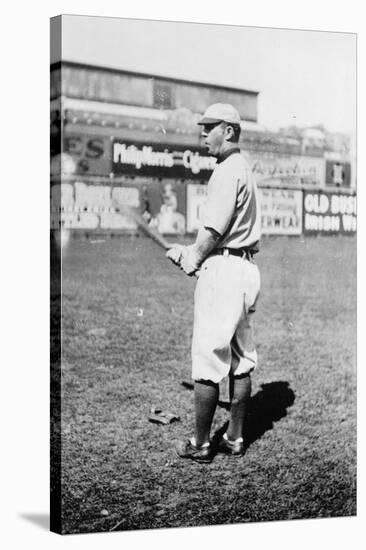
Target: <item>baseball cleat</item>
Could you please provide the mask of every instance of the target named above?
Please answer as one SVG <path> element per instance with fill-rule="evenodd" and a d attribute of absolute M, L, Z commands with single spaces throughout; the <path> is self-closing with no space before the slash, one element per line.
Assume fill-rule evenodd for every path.
<path fill-rule="evenodd" d="M 235 441 L 231 441 L 228 439 L 225 433 L 218 445 L 218 451 L 224 453 L 236 456 L 240 456 L 244 454 L 244 445 L 243 438 L 239 438 Z"/>
<path fill-rule="evenodd" d="M 185 458 L 190 459 L 197 462 L 204 463 L 210 463 L 213 458 L 213 454 L 212 449 L 210 444 L 200 447 L 193 444 L 191 440 L 177 442 L 176 451 L 180 458 Z"/>

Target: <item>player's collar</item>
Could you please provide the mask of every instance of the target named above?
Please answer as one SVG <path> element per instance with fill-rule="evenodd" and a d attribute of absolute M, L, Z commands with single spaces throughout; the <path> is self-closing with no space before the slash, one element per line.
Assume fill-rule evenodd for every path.
<path fill-rule="evenodd" d="M 231 155 L 235 153 L 240 153 L 240 149 L 239 147 L 235 147 L 228 150 L 221 155 L 217 158 L 217 164 L 221 163 L 222 162 L 228 158 Z"/>

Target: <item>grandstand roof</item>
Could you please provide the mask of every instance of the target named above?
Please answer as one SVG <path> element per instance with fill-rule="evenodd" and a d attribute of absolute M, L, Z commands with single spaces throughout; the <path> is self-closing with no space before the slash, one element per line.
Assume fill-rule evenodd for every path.
<path fill-rule="evenodd" d="M 206 87 L 217 89 L 224 91 L 239 92 L 256 96 L 259 94 L 259 91 L 229 86 L 225 86 L 220 84 L 216 84 L 209 82 L 202 82 L 175 78 L 162 75 L 143 73 L 127 70 L 81 63 L 64 60 L 62 61 L 51 64 L 51 71 L 56 70 L 62 66 L 78 69 L 85 69 L 98 72 L 105 72 L 115 74 L 121 74 L 138 77 L 147 78 L 153 78 L 170 82 Z"/>

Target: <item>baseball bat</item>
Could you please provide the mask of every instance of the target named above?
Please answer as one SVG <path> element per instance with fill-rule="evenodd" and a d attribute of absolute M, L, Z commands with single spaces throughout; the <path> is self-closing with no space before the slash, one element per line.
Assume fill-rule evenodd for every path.
<path fill-rule="evenodd" d="M 137 227 L 163 249 L 168 250 L 172 248 L 172 245 L 166 241 L 164 237 L 154 228 L 148 225 L 148 224 L 138 212 L 131 207 L 119 203 L 113 198 L 113 204 L 116 210 L 117 210 L 131 219 L 133 219 L 137 225 Z M 199 270 L 193 275 L 198 279 L 199 274 Z"/>
<path fill-rule="evenodd" d="M 157 230 L 149 225 L 143 218 L 140 213 L 135 210 L 131 207 L 118 203 L 114 198 L 113 203 L 115 209 L 134 221 L 139 229 L 147 236 L 153 240 L 158 245 L 165 250 L 169 250 L 172 246 L 166 240 Z"/>

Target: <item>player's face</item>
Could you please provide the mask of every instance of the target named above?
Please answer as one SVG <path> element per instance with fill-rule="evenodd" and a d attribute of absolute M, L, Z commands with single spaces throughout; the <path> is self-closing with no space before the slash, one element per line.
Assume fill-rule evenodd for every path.
<path fill-rule="evenodd" d="M 210 155 L 217 156 L 221 153 L 222 147 L 225 140 L 225 123 L 219 122 L 220 123 L 207 124 L 203 125 L 201 135 L 204 141 L 204 145 L 205 145 Z"/>

